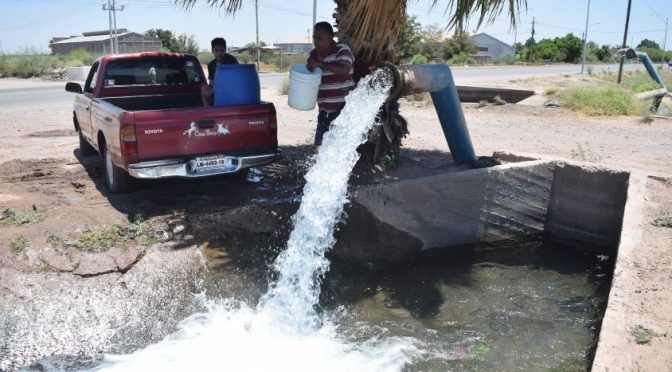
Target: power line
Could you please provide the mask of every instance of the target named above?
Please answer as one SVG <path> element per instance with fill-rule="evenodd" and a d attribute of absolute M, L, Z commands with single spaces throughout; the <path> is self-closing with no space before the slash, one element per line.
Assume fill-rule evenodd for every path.
<path fill-rule="evenodd" d="M 12 26 L 8 27 L 0 28 L 0 31 L 11 31 L 19 29 L 39 27 L 45 25 L 60 22 L 68 18 L 82 14 L 93 10 L 88 3 L 87 5 L 76 7 L 44 18 L 19 25 Z"/>
<path fill-rule="evenodd" d="M 644 0 L 646 4 L 653 13 L 654 14 L 659 17 L 662 22 L 665 23 L 666 21 L 665 17 L 664 17 L 657 12 L 651 5 L 648 1 L 649 0 Z"/>

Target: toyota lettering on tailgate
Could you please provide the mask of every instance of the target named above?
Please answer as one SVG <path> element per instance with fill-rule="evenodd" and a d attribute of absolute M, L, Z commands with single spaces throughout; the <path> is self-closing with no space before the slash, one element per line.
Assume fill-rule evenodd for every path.
<path fill-rule="evenodd" d="M 146 135 L 161 134 L 164 132 L 163 129 L 147 129 L 149 130 L 145 130 L 144 132 Z"/>

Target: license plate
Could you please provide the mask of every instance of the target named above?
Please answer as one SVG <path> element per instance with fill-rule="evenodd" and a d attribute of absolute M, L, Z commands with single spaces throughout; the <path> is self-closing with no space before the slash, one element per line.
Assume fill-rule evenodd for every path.
<path fill-rule="evenodd" d="M 224 155 L 214 155 L 212 156 L 197 157 L 191 161 L 191 169 L 196 172 L 213 169 L 220 168 L 235 168 L 234 159 L 228 156 Z"/>

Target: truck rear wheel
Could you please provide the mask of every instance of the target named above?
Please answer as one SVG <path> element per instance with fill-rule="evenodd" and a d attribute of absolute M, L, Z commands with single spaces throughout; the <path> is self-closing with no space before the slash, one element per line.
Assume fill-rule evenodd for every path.
<path fill-rule="evenodd" d="M 113 193 L 123 193 L 131 191 L 133 187 L 133 182 L 134 180 L 127 172 L 113 164 L 109 151 L 108 145 L 103 146 L 103 162 L 105 173 L 105 183 L 109 191 Z"/>
<path fill-rule="evenodd" d="M 88 156 L 96 154 L 96 151 L 94 147 L 90 144 L 88 142 L 83 136 L 81 130 L 81 129 L 78 130 L 79 138 L 79 144 L 80 152 L 82 156 Z"/>

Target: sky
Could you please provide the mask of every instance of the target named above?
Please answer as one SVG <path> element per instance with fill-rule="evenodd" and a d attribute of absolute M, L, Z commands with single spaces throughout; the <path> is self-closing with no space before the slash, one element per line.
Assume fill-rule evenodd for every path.
<path fill-rule="evenodd" d="M 528 9 L 520 12 L 517 27 L 512 29 L 505 13 L 492 22 L 477 28 L 476 18 L 472 17 L 468 27 L 471 33 L 485 32 L 509 44 L 515 41 L 523 42 L 530 37 L 533 19 L 535 23 L 535 40 L 560 36 L 571 32 L 580 37 L 584 31 L 589 1 L 590 5 L 588 39 L 601 44 L 618 45 L 622 43 L 628 0 L 526 0 Z M 81 35 L 84 31 L 108 30 L 108 12 L 101 9 L 106 0 L 0 0 L 0 53 L 16 53 L 26 50 L 49 52 L 48 43 L 53 36 Z M 241 11 L 234 16 L 227 14 L 222 10 L 207 7 L 204 0 L 200 0 L 196 6 L 189 10 L 175 6 L 173 0 L 117 0 L 117 6 L 124 5 L 124 10 L 117 13 L 117 27 L 140 33 L 153 28 L 161 28 L 194 35 L 201 48 L 209 48 L 209 41 L 216 36 L 226 37 L 229 46 L 242 46 L 255 40 L 256 29 L 254 0 L 245 0 Z M 312 22 L 313 0 L 258 0 L 259 38 L 268 43 L 303 41 L 309 36 Z M 662 45 L 665 38 L 666 18 L 672 18 L 672 0 L 632 0 L 632 6 L 628 44 L 636 45 L 645 37 Z M 432 0 L 408 0 L 408 13 L 415 16 L 421 24 L 446 27 L 448 17 L 445 13 L 447 0 L 439 0 L 435 8 L 431 7 Z M 316 0 L 317 21 L 332 21 L 334 4 L 332 0 Z M 672 39 L 672 25 L 670 23 L 667 37 Z M 665 43 L 668 50 L 672 49 L 672 40 Z"/>

